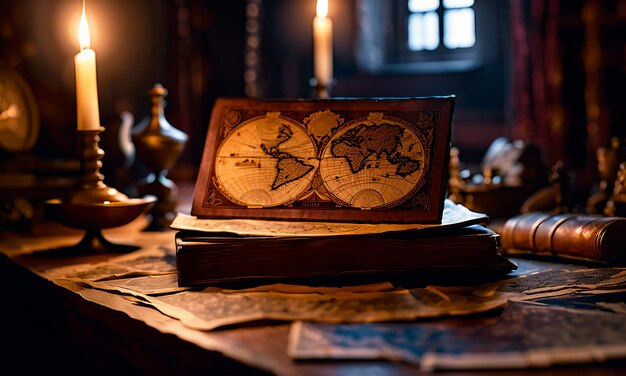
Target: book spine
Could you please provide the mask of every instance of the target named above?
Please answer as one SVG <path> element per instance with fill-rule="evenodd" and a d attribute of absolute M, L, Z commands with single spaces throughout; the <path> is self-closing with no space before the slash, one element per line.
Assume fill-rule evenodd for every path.
<path fill-rule="evenodd" d="M 552 214 L 535 212 L 519 215 L 508 220 L 504 225 L 500 234 L 501 253 L 508 254 L 529 253 L 546 256 L 552 256 L 622 264 L 626 262 L 626 218 L 616 217 L 606 217 L 599 215 L 571 214 Z"/>

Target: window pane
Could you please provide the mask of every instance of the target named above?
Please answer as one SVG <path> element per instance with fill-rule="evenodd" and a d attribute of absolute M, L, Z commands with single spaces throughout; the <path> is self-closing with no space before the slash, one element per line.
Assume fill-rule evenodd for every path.
<path fill-rule="evenodd" d="M 410 12 L 422 12 L 433 11 L 437 9 L 439 5 L 439 0 L 408 0 L 408 8 Z"/>
<path fill-rule="evenodd" d="M 409 49 L 417 51 L 424 50 L 433 50 L 437 48 L 439 44 L 439 19 L 436 12 L 430 12 L 426 13 L 420 13 L 409 15 L 408 32 L 408 39 Z"/>
<path fill-rule="evenodd" d="M 448 48 L 452 49 L 457 48 L 465 48 L 473 46 L 476 42 L 474 12 L 472 8 L 466 8 L 464 9 L 460 9 L 445 11 L 444 14 L 444 45 Z"/>
<path fill-rule="evenodd" d="M 443 0 L 443 6 L 446 8 L 459 8 L 470 7 L 474 5 L 474 0 Z"/>

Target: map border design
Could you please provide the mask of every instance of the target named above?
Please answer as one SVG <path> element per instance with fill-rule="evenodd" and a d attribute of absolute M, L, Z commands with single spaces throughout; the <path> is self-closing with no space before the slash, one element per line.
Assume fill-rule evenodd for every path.
<path fill-rule="evenodd" d="M 214 104 L 194 193 L 191 214 L 201 218 L 236 218 L 294 220 L 312 220 L 366 223 L 441 223 L 447 183 L 452 118 L 454 109 L 455 96 L 396 98 L 350 98 L 319 100 L 292 99 L 272 100 L 241 98 L 218 98 Z M 307 128 L 312 118 L 319 114 L 323 125 L 316 136 L 309 134 L 319 158 L 326 143 L 354 120 L 378 113 L 383 117 L 406 125 L 421 141 L 424 152 L 424 172 L 416 187 L 411 190 L 412 196 L 394 206 L 389 205 L 364 209 L 343 206 L 333 201 L 323 185 L 313 179 L 310 186 L 287 203 L 271 207 L 246 207 L 231 201 L 219 186 L 215 174 L 217 153 L 223 142 L 236 127 L 256 117 L 260 117 L 269 113 L 279 113 L 287 119 Z"/>

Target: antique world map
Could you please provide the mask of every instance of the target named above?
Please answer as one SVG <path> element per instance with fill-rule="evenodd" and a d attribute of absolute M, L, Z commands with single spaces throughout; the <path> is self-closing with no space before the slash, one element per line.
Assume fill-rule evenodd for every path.
<path fill-rule="evenodd" d="M 297 201 L 312 203 L 324 201 L 340 207 L 367 209 L 396 206 L 411 198 L 424 182 L 425 173 L 429 167 L 427 134 L 419 131 L 417 127 L 403 120 L 375 112 L 347 121 L 337 114 L 329 110 L 313 112 L 301 122 L 277 112 L 270 112 L 224 128 L 224 138 L 214 158 L 214 181 L 221 194 L 235 204 L 250 208 L 266 208 L 292 204 Z M 421 119 L 426 130 L 432 126 L 432 113 L 424 112 Z"/>
<path fill-rule="evenodd" d="M 218 98 L 213 105 L 201 162 L 196 181 L 191 214 L 202 219 L 252 219 L 357 223 L 408 223 L 441 224 L 447 185 L 447 177 L 455 96 L 392 98 L 273 99 L 233 98 Z"/>

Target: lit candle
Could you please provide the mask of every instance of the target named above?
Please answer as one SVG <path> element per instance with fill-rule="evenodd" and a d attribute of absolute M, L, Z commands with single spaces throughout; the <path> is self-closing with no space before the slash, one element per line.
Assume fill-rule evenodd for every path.
<path fill-rule="evenodd" d="M 75 70 L 76 86 L 77 108 L 77 128 L 79 131 L 84 130 L 96 130 L 100 129 L 96 71 L 96 59 L 94 50 L 90 49 L 90 39 L 87 21 L 85 14 L 85 5 L 83 1 L 83 8 L 79 28 L 79 32 L 80 52 L 75 55 Z"/>
<path fill-rule="evenodd" d="M 327 17 L 328 11 L 328 0 L 317 0 L 316 9 L 316 16 L 313 23 L 314 51 L 314 72 L 317 83 L 323 86 L 329 86 L 331 82 L 333 74 L 333 61 L 332 38 L 332 21 Z"/>

